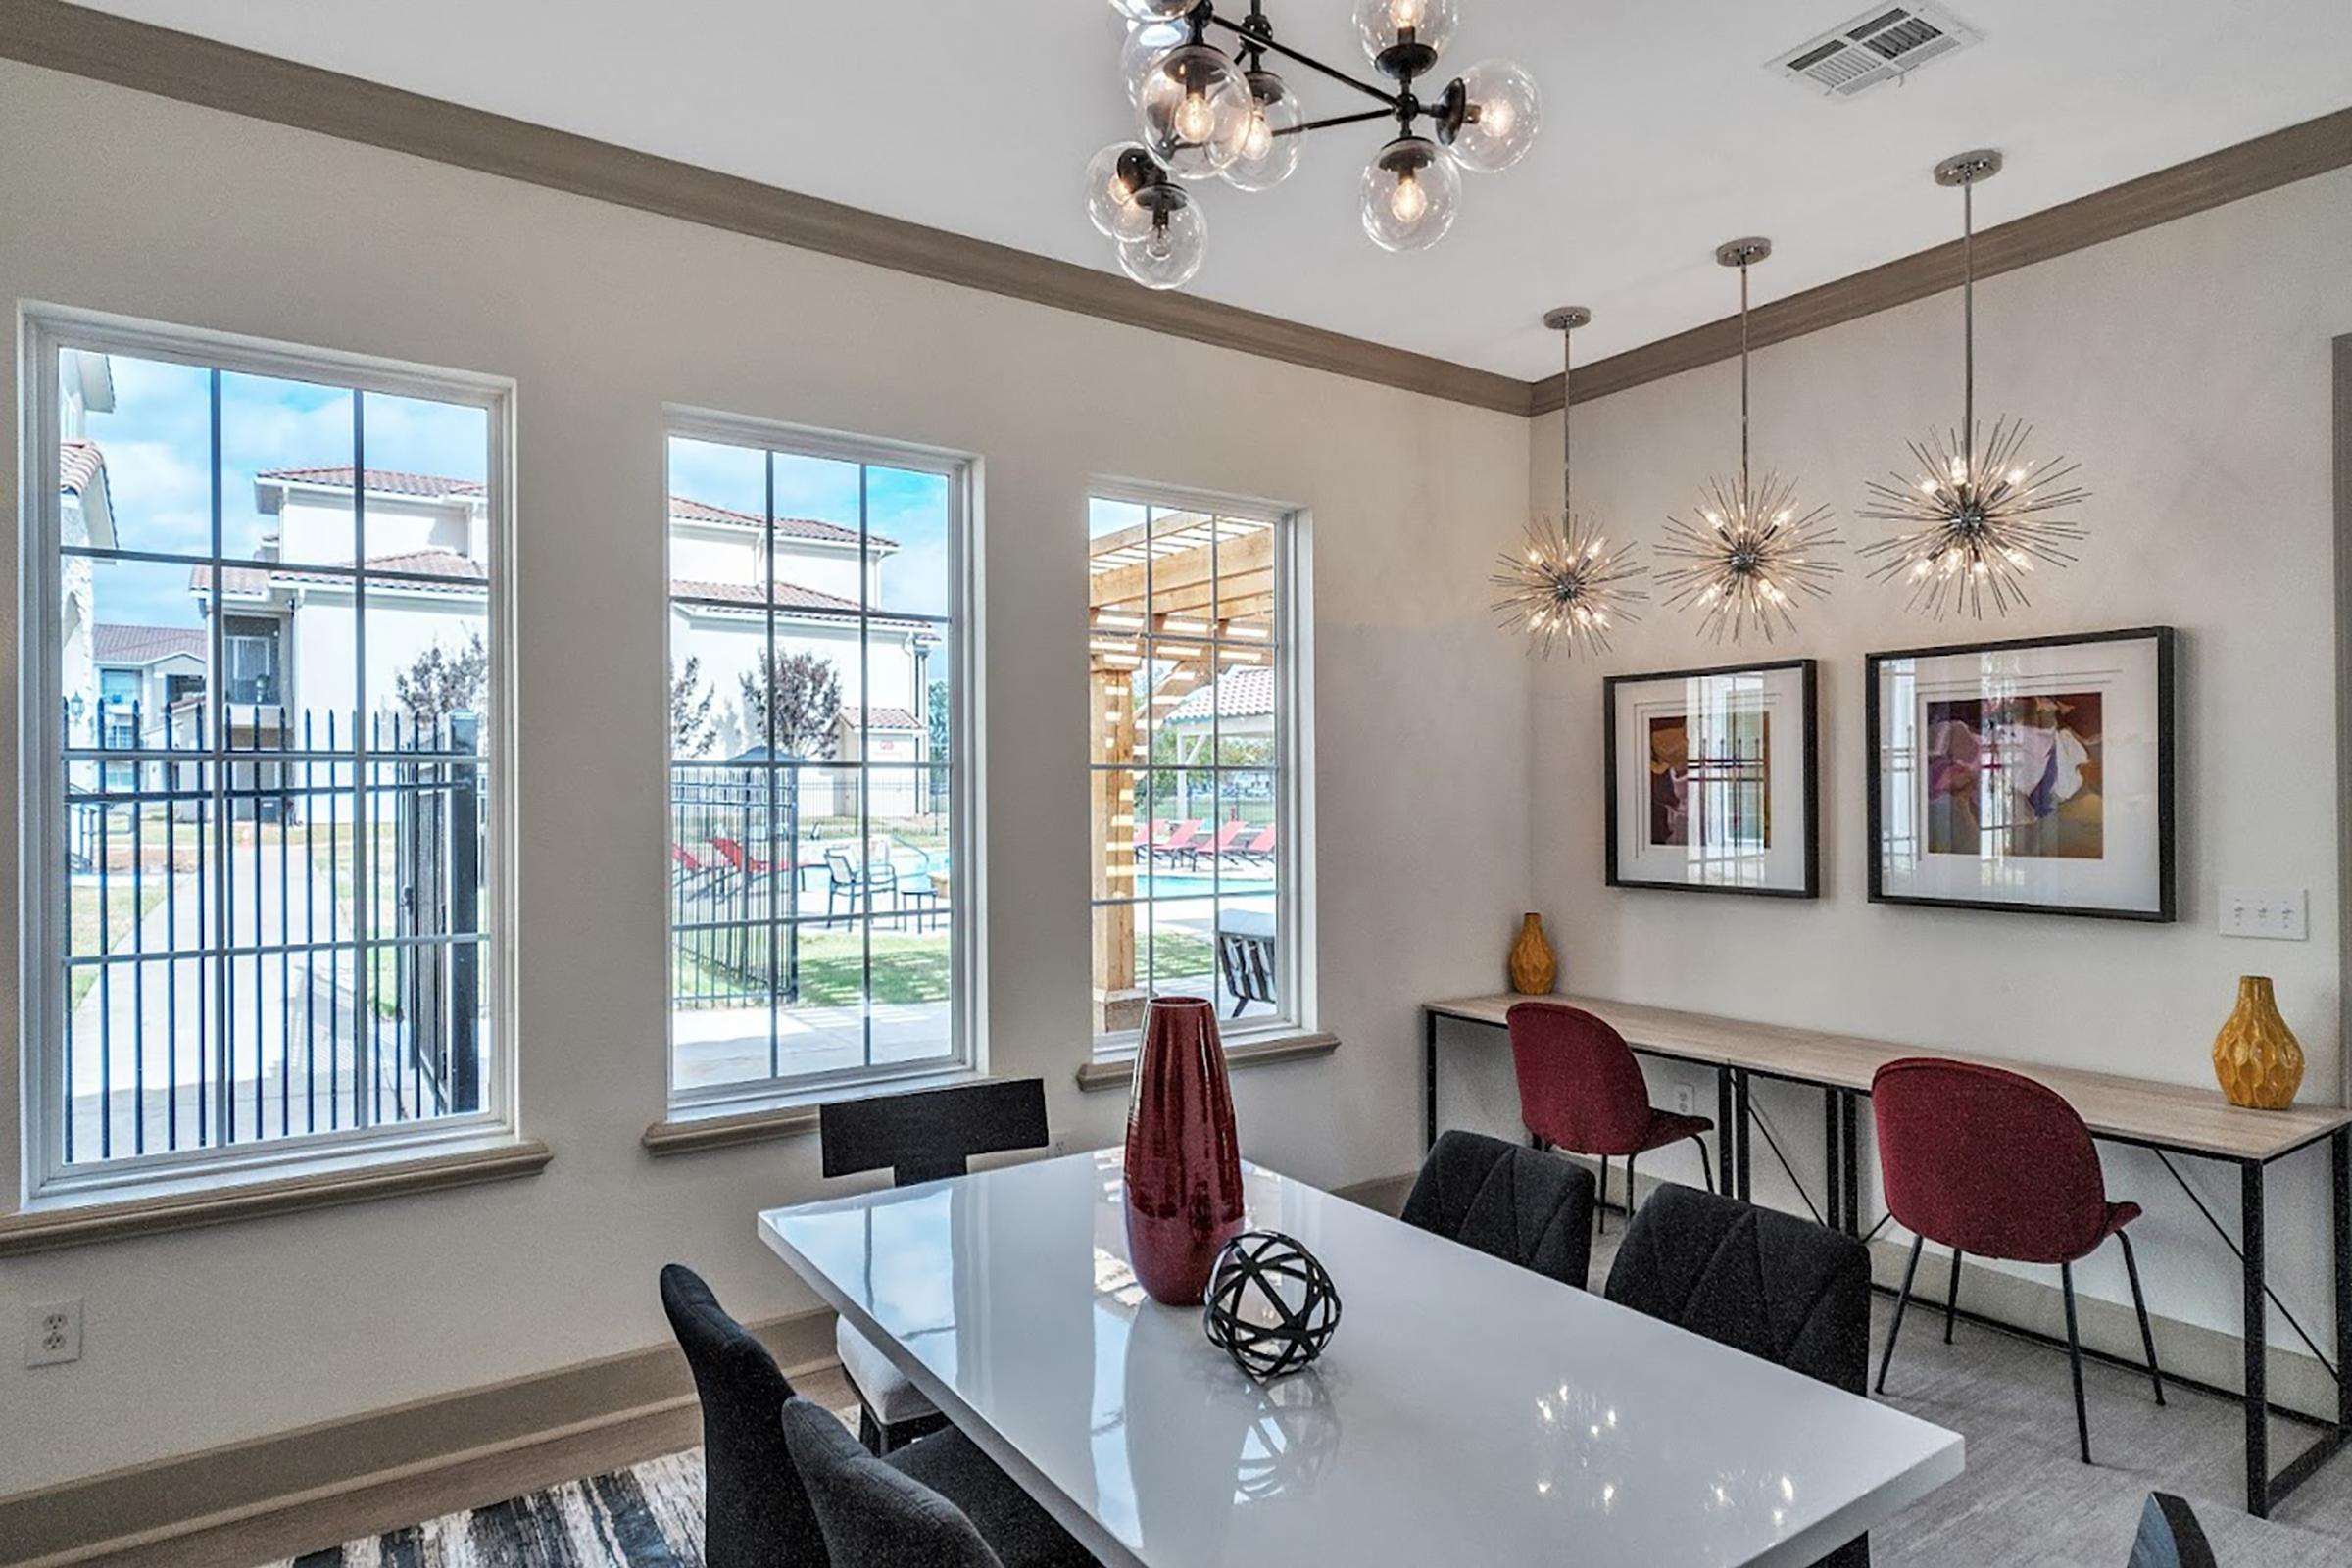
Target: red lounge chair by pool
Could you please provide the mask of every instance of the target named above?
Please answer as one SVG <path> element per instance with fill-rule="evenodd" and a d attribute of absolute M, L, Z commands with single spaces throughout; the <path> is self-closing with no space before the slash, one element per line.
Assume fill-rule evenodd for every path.
<path fill-rule="evenodd" d="M 1192 856 L 1197 858 L 1199 834 L 1205 824 L 1201 819 L 1192 819 L 1178 823 L 1167 836 L 1152 846 L 1152 854 L 1172 860 L 1180 855 Z"/>
<path fill-rule="evenodd" d="M 1238 842 L 1244 834 L 1251 831 L 1251 825 L 1239 820 L 1230 820 L 1221 825 L 1212 844 L 1195 849 L 1192 862 L 1197 868 L 1201 853 L 1220 858 L 1234 852 Z"/>
<path fill-rule="evenodd" d="M 1250 863 L 1265 863 L 1271 860 L 1276 842 L 1277 828 L 1269 823 L 1246 843 L 1238 845 L 1231 852 L 1233 858 Z"/>
<path fill-rule="evenodd" d="M 738 841 L 730 837 L 714 836 L 709 841 L 731 870 L 752 875 L 765 875 L 776 868 L 772 863 L 753 856 L 748 856 Z"/>

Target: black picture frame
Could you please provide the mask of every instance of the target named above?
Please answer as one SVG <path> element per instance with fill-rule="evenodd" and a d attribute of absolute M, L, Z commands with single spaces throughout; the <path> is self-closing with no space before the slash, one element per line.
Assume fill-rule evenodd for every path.
<path fill-rule="evenodd" d="M 1866 654 L 1864 663 L 1866 812 L 1867 820 L 1867 895 L 1871 903 L 2160 924 L 2178 921 L 2175 676 L 2178 634 L 2174 626 L 2152 625 L 2093 632 L 1972 642 Z M 1934 897 L 1889 892 L 1885 888 L 1883 845 L 1881 665 L 1890 661 L 1921 660 L 1997 652 L 2144 641 L 2153 643 L 2156 692 L 2157 898 L 2155 908 L 2143 909 L 2033 902 Z"/>
<path fill-rule="evenodd" d="M 1811 657 L 1693 668 L 1609 675 L 1603 681 L 1603 721 L 1605 882 L 1607 887 L 1782 899 L 1818 899 L 1820 895 L 1821 840 L 1819 772 L 1818 662 Z M 1801 714 L 1802 802 L 1805 835 L 1802 850 L 1803 882 L 1800 887 L 1750 887 L 1635 878 L 1622 875 L 1618 848 L 1621 811 L 1618 790 L 1617 708 L 1619 688 L 1655 682 L 1793 670 L 1798 677 Z"/>

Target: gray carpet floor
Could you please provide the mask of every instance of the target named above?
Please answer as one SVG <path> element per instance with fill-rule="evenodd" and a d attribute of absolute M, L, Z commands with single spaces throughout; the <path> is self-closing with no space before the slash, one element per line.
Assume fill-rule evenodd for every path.
<path fill-rule="evenodd" d="M 2095 1465 L 2083 1467 L 2076 1456 L 2071 1396 L 2064 1352 L 1963 1322 L 1949 1348 L 1942 1344 L 1940 1312 L 1927 1309 L 1910 1318 L 1888 1381 L 1887 1402 L 1966 1435 L 1969 1452 L 1963 1476 L 1872 1534 L 1877 1568 L 2123 1568 L 2146 1494 L 2160 1488 L 2189 1498 L 2226 1568 L 2345 1568 L 2352 1563 L 2352 1453 L 2340 1456 L 2284 1502 L 2273 1521 L 2257 1521 L 2234 1505 L 2241 1483 L 2242 1428 L 2236 1403 L 2175 1388 L 2157 1408 L 2144 1376 L 2091 1363 L 2085 1369 Z M 702 1568 L 700 1454 L 689 1452 L 311 1554 L 271 1568 Z M 2308 1428 L 2274 1422 L 2273 1462 L 2280 1466 L 2309 1440 Z M 808 1382 L 809 1396 L 854 1413 L 854 1397 L 837 1373 Z M 1618 1233 L 1615 1223 L 1595 1250 L 1592 1278 L 1604 1279 Z M 1891 1304 L 1880 1301 L 1875 1324 L 1880 1345 L 1891 1319 Z"/>

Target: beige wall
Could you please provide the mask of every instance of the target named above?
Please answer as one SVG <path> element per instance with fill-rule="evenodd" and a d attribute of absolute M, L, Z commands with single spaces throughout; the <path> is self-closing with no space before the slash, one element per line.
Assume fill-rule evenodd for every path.
<path fill-rule="evenodd" d="M 1565 985 L 1608 996 L 2208 1086 L 2210 1046 L 2242 972 L 2268 972 L 2311 1058 L 2303 1098 L 2332 1104 L 2340 1089 L 2328 345 L 2352 326 L 2352 175 L 2342 171 L 1997 278 L 1979 287 L 1979 409 L 2023 414 L 2039 427 L 2034 449 L 2079 458 L 2095 530 L 2075 569 L 2036 576 L 2032 611 L 1981 628 L 1985 638 L 2169 623 L 2182 632 L 2178 688 L 2180 919 L 2169 926 L 1879 906 L 1865 900 L 1864 653 L 1971 639 L 1980 627 L 1907 614 L 1900 590 L 1867 581 L 1859 562 L 1770 654 L 1820 660 L 1823 893 L 1817 904 L 1697 897 L 1603 887 L 1601 675 L 1730 662 L 1750 651 L 1702 644 L 1691 621 L 1656 603 L 1599 662 L 1550 662 L 1534 696 L 1536 901 L 1556 924 Z M 1865 480 L 1903 464 L 1905 441 L 1959 418 L 1959 300 L 1948 294 L 1762 351 L 1753 360 L 1756 462 L 1801 476 L 1804 497 L 1836 506 L 1848 542 L 1877 536 L 1854 516 Z M 1627 533 L 1653 540 L 1709 472 L 1737 466 L 1737 366 L 1726 363 L 1578 407 L 1578 500 Z M 2152 1310 L 2234 1331 L 2239 1320 L 2235 1262 L 2149 1155 L 2108 1151 L 2110 1186 L 2152 1210 L 2137 1230 Z M 2279 1167 L 2270 1189 L 2274 1279 L 2315 1334 L 2328 1320 L 2324 1152 Z M 2311 940 L 2297 945 L 2218 936 L 2220 887 L 2308 887 Z M 1465 1042 L 1446 1104 L 1449 1119 L 1506 1122 L 1512 1108 L 1507 1062 Z M 1818 1096 L 1765 1088 L 1760 1102 L 1816 1193 L 1823 1158 Z M 1533 494 L 1557 505 L 1557 415 L 1531 429 Z M 2205 1200 L 2234 1223 L 2236 1172 L 2186 1164 Z M 2129 1300 L 2114 1248 L 2080 1273 L 2090 1291 Z"/>
<path fill-rule="evenodd" d="M 662 1111 L 664 962 L 661 405 L 675 402 L 971 451 L 984 457 L 990 1036 L 995 1070 L 1048 1078 L 1054 1127 L 1079 1147 L 1116 1139 L 1123 1102 L 1072 1088 L 1088 1028 L 1083 503 L 1090 475 L 1114 474 L 1295 503 L 1312 510 L 1322 1021 L 1346 1041 L 1337 1056 L 1245 1073 L 1236 1082 L 1247 1151 L 1307 1179 L 1334 1184 L 1408 1169 L 1418 1155 L 1417 997 L 1491 987 L 1527 884 L 1528 665 L 1487 623 L 1486 561 L 1526 506 L 1525 422 L 4 64 L 0 76 L 0 302 L 30 298 L 509 375 L 519 381 L 520 1066 L 523 1125 L 556 1151 L 548 1173 L 525 1182 L 24 1258 L 0 1266 L 0 1345 L 32 1301 L 84 1297 L 87 1348 L 79 1364 L 30 1373 L 0 1354 L 0 1494 L 660 1341 L 657 1266 L 689 1259 L 747 1316 L 807 1303 L 752 1234 L 754 1210 L 816 1192 L 812 1139 L 652 1162 L 637 1136 Z M 14 495 L 14 441 L 4 443 L 0 488 Z"/>

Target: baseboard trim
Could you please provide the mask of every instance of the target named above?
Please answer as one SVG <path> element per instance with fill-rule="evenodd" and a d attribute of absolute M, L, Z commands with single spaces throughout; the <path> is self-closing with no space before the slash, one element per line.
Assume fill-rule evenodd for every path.
<path fill-rule="evenodd" d="M 218 1563 L 232 1568 L 288 1556 L 674 1452 L 699 1441 L 701 1419 L 684 1360 L 667 1341 L 641 1349 L 0 1498 L 0 1563 L 10 1568 L 65 1568 L 101 1561 L 117 1568 Z M 798 1374 L 833 1361 L 833 1313 L 821 1308 L 753 1325 L 783 1365 Z"/>

